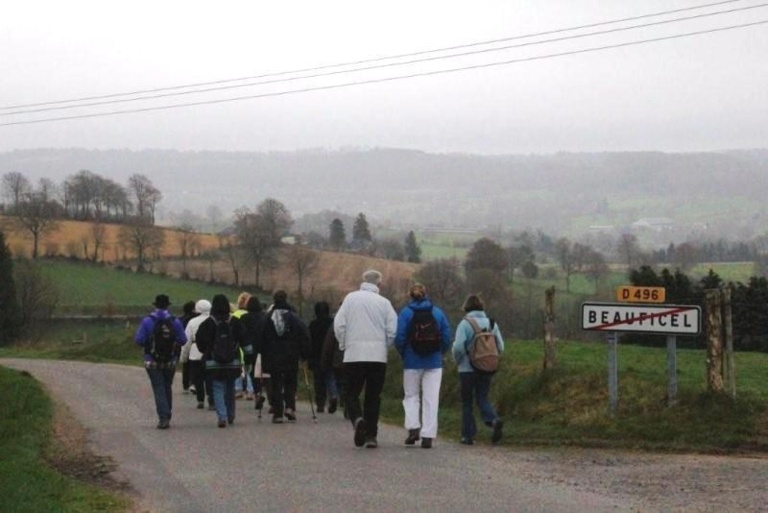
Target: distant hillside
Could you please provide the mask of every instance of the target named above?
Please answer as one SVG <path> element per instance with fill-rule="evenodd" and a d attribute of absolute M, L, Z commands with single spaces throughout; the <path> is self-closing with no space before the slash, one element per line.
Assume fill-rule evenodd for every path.
<path fill-rule="evenodd" d="M 682 228 L 679 232 L 707 230 L 709 236 L 737 235 L 746 238 L 762 232 L 766 226 L 768 187 L 768 150 L 681 154 L 646 152 L 487 156 L 462 154 L 430 154 L 418 151 L 393 149 L 279 152 L 269 153 L 202 152 L 57 149 L 41 149 L 0 153 L 0 174 L 16 170 L 35 180 L 43 176 L 59 182 L 83 168 L 124 183 L 133 172 L 146 174 L 164 194 L 160 216 L 187 209 L 203 215 L 208 206 L 216 203 L 227 216 L 238 206 L 253 207 L 267 196 L 283 200 L 296 218 L 302 214 L 331 210 L 354 215 L 362 211 L 374 222 L 393 227 L 434 225 L 508 230 L 539 229 L 551 234 L 577 236 L 596 226 L 621 229 L 644 217 L 666 217 Z"/>

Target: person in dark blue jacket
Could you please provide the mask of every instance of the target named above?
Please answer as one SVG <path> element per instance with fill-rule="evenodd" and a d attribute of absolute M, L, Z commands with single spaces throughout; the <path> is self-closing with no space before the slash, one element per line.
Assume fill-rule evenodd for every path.
<path fill-rule="evenodd" d="M 405 427 L 408 431 L 405 445 L 414 445 L 420 438 L 422 448 L 431 448 L 438 430 L 438 407 L 442 373 L 442 364 L 443 354 L 451 348 L 452 333 L 448 320 L 441 309 L 433 305 L 427 295 L 427 289 L 423 284 L 417 283 L 411 287 L 409 292 L 410 302 L 398 315 L 397 331 L 395 339 L 395 346 L 403 361 L 403 372 Z M 421 420 L 418 416 L 421 410 Z"/>
<path fill-rule="evenodd" d="M 156 295 L 154 303 L 155 310 L 150 314 L 143 318 L 136 332 L 134 339 L 137 344 L 143 347 L 145 368 L 151 383 L 158 417 L 157 429 L 169 429 L 172 412 L 172 386 L 179 353 L 179 348 L 187 342 L 184 326 L 178 318 L 174 318 L 167 310 L 171 304 L 168 296 L 164 294 Z M 170 322 L 170 332 L 166 338 L 173 347 L 169 351 L 162 348 L 160 342 L 153 344 L 153 339 L 160 338 L 155 332 L 155 326 L 166 321 Z"/>

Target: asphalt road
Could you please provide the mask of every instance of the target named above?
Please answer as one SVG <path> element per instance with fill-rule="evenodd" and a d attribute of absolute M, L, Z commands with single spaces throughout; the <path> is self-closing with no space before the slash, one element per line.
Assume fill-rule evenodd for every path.
<path fill-rule="evenodd" d="M 87 429 L 94 453 L 111 456 L 119 465 L 115 477 L 130 482 L 139 495 L 139 508 L 148 512 L 345 511 L 385 512 L 397 511 L 566 512 L 706 510 L 706 504 L 718 505 L 703 498 L 681 497 L 679 507 L 654 493 L 634 493 L 634 487 L 616 487 L 608 474 L 597 475 L 612 465 L 615 471 L 629 472 L 639 463 L 648 465 L 650 460 L 582 454 L 578 459 L 550 451 L 523 451 L 484 445 L 464 446 L 438 438 L 432 450 L 404 446 L 405 429 L 388 425 L 380 428 L 378 449 L 355 448 L 351 425 L 340 415 L 318 414 L 319 421 L 313 424 L 308 403 L 299 403 L 298 423 L 274 425 L 266 414 L 259 421 L 251 401 L 239 400 L 235 425 L 218 430 L 214 412 L 197 409 L 193 397 L 181 393 L 180 375 L 175 383 L 174 414 L 170 430 L 158 431 L 150 384 L 143 368 L 116 365 L 0 358 L 0 365 L 27 370 L 50 390 L 54 397 L 64 402 Z M 754 470 L 765 476 L 766 461 L 758 461 Z M 641 464 L 635 471 L 644 472 Z"/>

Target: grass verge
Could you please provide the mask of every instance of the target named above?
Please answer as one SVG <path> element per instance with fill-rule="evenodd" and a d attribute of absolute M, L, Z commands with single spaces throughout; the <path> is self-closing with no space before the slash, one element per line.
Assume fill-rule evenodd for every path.
<path fill-rule="evenodd" d="M 42 387 L 30 374 L 0 367 L 0 387 L 4 392 L 4 400 L 0 402 L 0 452 L 3 456 L 0 462 L 0 512 L 27 512 L 58 511 L 65 512 L 130 511 L 131 500 L 117 489 L 109 490 L 104 486 L 120 486 L 108 479 L 109 461 L 95 456 L 84 450 L 84 443 L 61 443 L 64 431 L 72 433 L 71 429 L 61 428 L 57 434 L 54 428 L 54 407 Z M 99 467 L 102 471 L 94 472 Z"/>

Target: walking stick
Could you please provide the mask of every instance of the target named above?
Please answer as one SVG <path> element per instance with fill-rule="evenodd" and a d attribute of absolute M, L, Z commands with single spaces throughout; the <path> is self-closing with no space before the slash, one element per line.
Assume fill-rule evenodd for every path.
<path fill-rule="evenodd" d="M 302 363 L 302 367 L 304 376 L 304 380 L 308 391 L 309 397 L 309 401 L 311 409 L 313 421 L 316 423 L 318 422 L 314 407 L 312 389 L 309 382 L 307 370 L 307 365 Z"/>

